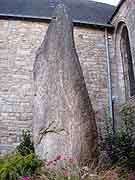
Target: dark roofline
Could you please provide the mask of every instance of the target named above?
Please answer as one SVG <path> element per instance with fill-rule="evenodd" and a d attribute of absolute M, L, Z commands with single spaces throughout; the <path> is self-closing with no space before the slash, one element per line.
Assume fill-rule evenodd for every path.
<path fill-rule="evenodd" d="M 0 19 L 12 19 L 17 20 L 21 19 L 22 20 L 33 21 L 38 22 L 36 21 L 40 22 L 44 22 L 48 23 L 52 20 L 51 19 L 50 17 L 45 17 L 31 16 L 27 16 L 16 14 L 17 15 L 11 14 L 0 14 Z M 75 20 L 74 18 L 73 22 L 75 26 L 91 27 L 95 27 L 95 28 L 97 27 L 102 29 L 107 28 L 111 29 L 114 27 L 110 24 L 105 24 L 93 22 L 81 21 Z"/>
<path fill-rule="evenodd" d="M 126 0 L 121 0 L 117 6 L 115 11 L 110 19 L 111 20 L 107 23 L 110 23 L 113 19 L 114 17 L 117 13 L 122 5 L 125 1 Z"/>

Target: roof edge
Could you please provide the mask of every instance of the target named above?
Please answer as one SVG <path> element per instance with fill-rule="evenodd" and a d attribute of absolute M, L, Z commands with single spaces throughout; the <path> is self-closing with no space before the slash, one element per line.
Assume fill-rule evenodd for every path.
<path fill-rule="evenodd" d="M 108 23 L 110 23 L 113 19 L 114 17 L 117 13 L 122 5 L 126 0 L 120 0 L 120 1 L 116 7 L 116 8 Z"/>
<path fill-rule="evenodd" d="M 52 18 L 51 17 L 39 16 L 41 17 L 35 16 L 31 16 L 27 15 L 27 16 L 16 14 L 17 15 L 11 14 L 4 14 L 0 13 L 0 19 L 10 19 L 8 18 L 18 20 L 18 19 L 22 20 L 33 21 L 45 22 L 49 23 L 50 22 Z M 93 22 L 81 21 L 79 21 L 75 19 L 73 21 L 74 25 L 79 26 L 88 27 L 92 26 L 93 27 L 108 28 L 112 28 L 114 27 L 110 24 L 105 24 Z"/>

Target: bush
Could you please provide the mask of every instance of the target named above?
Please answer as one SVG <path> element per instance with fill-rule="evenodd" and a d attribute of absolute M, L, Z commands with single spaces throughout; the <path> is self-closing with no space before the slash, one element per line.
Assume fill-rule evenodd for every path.
<path fill-rule="evenodd" d="M 106 124 L 106 131 L 104 136 L 101 136 L 100 140 L 100 144 L 101 150 L 106 152 L 111 161 L 112 165 L 118 163 L 119 163 L 123 166 L 133 170 L 135 170 L 135 128 L 133 120 L 134 108 L 127 106 L 126 106 L 122 109 L 121 114 L 121 119 L 123 123 L 122 128 L 116 129 L 114 133 L 111 122 L 109 123 L 108 124 L 109 120 Z"/>
<path fill-rule="evenodd" d="M 34 145 L 31 139 L 30 131 L 25 131 L 23 130 L 20 144 L 18 145 L 16 149 L 16 153 L 14 154 L 3 157 L 0 158 L 0 180 L 17 180 L 21 177 L 32 176 L 39 167 L 41 167 L 42 163 L 36 156 L 34 152 Z"/>
<path fill-rule="evenodd" d="M 31 139 L 32 139 L 31 136 L 30 131 L 25 131 L 24 129 L 22 132 L 21 140 L 20 138 L 20 143 L 17 147 L 16 149 L 17 151 L 18 152 L 22 155 L 24 156 L 30 154 L 30 153 L 34 153 L 34 144 Z"/>
<path fill-rule="evenodd" d="M 0 167 L 0 179 L 3 180 L 18 180 L 18 178 L 27 176 L 31 176 L 42 164 L 43 163 L 39 160 L 37 158 L 34 153 L 29 154 L 25 156 L 23 156 L 19 153 L 16 154 L 8 156 L 6 156 L 0 159 L 1 164 Z"/>

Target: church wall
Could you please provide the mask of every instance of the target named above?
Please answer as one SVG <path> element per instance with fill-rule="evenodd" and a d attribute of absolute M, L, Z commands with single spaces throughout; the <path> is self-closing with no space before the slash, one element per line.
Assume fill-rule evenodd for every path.
<path fill-rule="evenodd" d="M 120 8 L 117 13 L 114 17 L 112 21 L 112 23 L 115 28 L 114 30 L 113 41 L 114 55 L 112 61 L 113 67 L 112 71 L 113 83 L 113 93 L 117 98 L 117 104 L 120 104 L 125 103 L 126 99 L 125 94 L 125 90 L 124 77 L 122 61 L 121 55 L 120 42 L 121 37 L 120 30 L 119 31 L 121 24 L 123 24 L 124 23 L 127 27 L 129 35 L 130 46 L 131 48 L 132 58 L 134 71 L 135 73 L 135 0 L 125 0 L 121 7 Z"/>
<path fill-rule="evenodd" d="M 48 26 L 48 24 L 41 22 L 34 22 L 15 20 L 2 20 L 1 18 L 0 23 L 0 152 L 4 152 L 9 149 L 15 145 L 19 142 L 19 135 L 22 129 L 27 129 L 32 128 L 32 101 L 34 93 L 33 90 L 33 65 L 35 58 L 35 54 L 43 39 Z M 104 30 L 88 28 L 75 27 L 74 32 L 75 36 L 75 40 L 76 46 L 80 61 L 83 71 L 86 83 L 93 106 L 96 113 L 98 124 L 102 124 L 101 118 L 106 107 L 108 102 L 107 95 L 107 75 L 106 56 L 105 41 Z"/>

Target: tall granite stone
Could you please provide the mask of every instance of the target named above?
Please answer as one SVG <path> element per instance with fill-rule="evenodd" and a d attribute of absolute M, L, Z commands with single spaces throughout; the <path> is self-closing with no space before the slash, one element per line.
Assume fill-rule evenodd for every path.
<path fill-rule="evenodd" d="M 73 30 L 73 26 L 71 18 L 68 15 L 64 6 L 61 4 L 57 7 L 43 42 L 37 53 L 36 58 L 34 65 L 34 84 L 35 88 L 34 107 L 33 129 L 33 133 L 36 151 L 39 156 L 43 159 L 46 158 L 50 160 L 56 156 L 54 155 L 60 154 L 63 156 L 77 156 L 81 160 L 88 160 L 92 159 L 96 157 L 97 147 L 97 131 L 94 113 L 88 94 L 79 60 L 76 51 L 74 43 Z M 54 121 L 58 129 L 63 129 L 65 130 L 58 134 L 53 133 L 49 133 L 42 138 L 41 142 L 39 142 L 40 134 L 41 130 L 48 127 L 50 123 Z"/>

